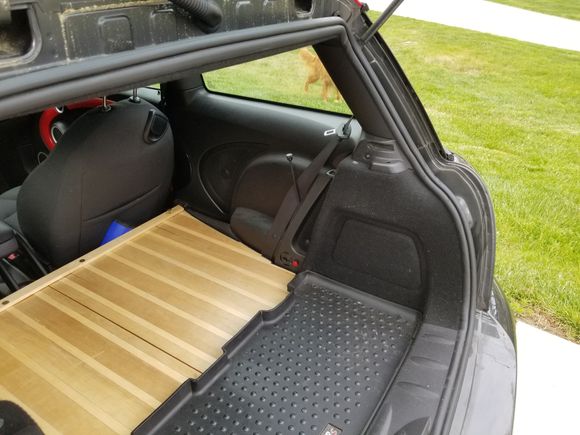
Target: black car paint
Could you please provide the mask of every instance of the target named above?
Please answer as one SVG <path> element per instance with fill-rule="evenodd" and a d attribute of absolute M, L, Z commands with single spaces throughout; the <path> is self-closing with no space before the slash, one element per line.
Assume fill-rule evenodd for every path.
<path fill-rule="evenodd" d="M 490 434 L 512 434 L 515 406 L 517 381 L 516 370 L 517 364 L 515 338 L 515 326 L 513 318 L 501 289 L 494 280 L 491 293 L 489 310 L 476 312 L 477 324 L 471 346 L 465 378 L 460 387 L 460 396 L 449 434 L 485 435 Z"/>

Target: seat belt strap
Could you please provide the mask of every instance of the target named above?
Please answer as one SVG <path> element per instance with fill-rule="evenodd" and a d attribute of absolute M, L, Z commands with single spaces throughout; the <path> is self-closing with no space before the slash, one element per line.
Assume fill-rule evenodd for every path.
<path fill-rule="evenodd" d="M 334 176 L 334 170 L 321 171 L 305 197 L 298 206 L 279 242 L 272 258 L 273 263 L 287 267 L 296 270 L 298 266 L 304 263 L 305 256 L 292 246 L 294 240 L 306 218 L 324 192 Z"/>
<path fill-rule="evenodd" d="M 282 237 L 300 203 L 297 190 L 298 189 L 301 198 L 305 198 L 308 192 L 321 170 L 325 165 L 336 148 L 342 138 L 336 133 L 327 143 L 306 169 L 302 173 L 297 180 L 297 185 L 290 188 L 286 194 L 276 215 L 267 236 L 266 243 L 262 251 L 262 255 L 271 260 Z"/>

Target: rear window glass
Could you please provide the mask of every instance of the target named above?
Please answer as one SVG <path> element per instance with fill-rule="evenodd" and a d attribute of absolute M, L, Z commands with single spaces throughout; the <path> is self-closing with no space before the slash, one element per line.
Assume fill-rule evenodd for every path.
<path fill-rule="evenodd" d="M 208 90 L 221 93 L 278 103 L 346 114 L 352 114 L 315 52 L 311 47 L 300 49 L 202 74 Z"/>

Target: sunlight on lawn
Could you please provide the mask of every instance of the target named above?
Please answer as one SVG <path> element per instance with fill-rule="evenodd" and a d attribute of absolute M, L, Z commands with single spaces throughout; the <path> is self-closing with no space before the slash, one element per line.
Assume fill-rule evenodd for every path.
<path fill-rule="evenodd" d="M 580 20 L 580 1 L 576 0 L 492 0 L 490 1 L 537 12 L 571 19 Z"/>

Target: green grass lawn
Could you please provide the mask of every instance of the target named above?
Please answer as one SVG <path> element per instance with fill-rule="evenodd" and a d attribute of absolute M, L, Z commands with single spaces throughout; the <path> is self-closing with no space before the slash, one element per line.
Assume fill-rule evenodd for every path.
<path fill-rule="evenodd" d="M 463 156 L 481 173 L 491 192 L 495 207 L 498 231 L 496 275 L 518 315 L 576 341 L 580 341 L 580 85 L 580 54 L 410 19 L 393 17 L 382 32 L 420 96 L 442 141 L 447 147 Z M 323 102 L 320 97 L 320 85 L 313 86 L 307 95 L 301 90 L 307 73 L 296 51 L 205 75 L 207 87 L 230 93 L 333 111 L 349 113 L 345 103 Z"/>
<path fill-rule="evenodd" d="M 529 10 L 556 16 L 578 20 L 580 20 L 580 1 L 576 0 L 490 0 L 494 2 L 516 7 Z"/>
<path fill-rule="evenodd" d="M 449 148 L 465 157 L 482 175 L 490 190 L 494 203 L 498 228 L 496 274 L 514 309 L 519 316 L 545 327 L 558 330 L 562 335 L 580 341 L 580 53 L 550 48 L 470 31 L 393 16 L 382 32 L 423 102 L 443 143 Z"/>

